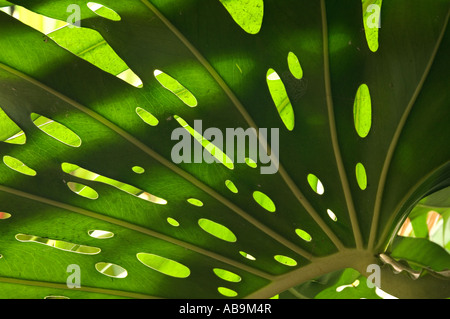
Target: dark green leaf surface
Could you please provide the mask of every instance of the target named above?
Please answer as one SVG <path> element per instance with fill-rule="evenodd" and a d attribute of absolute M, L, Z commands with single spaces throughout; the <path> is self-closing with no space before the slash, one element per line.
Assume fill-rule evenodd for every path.
<path fill-rule="evenodd" d="M 0 297 L 44 298 L 49 295 L 62 295 L 73 298 L 136 297 L 190 298 L 269 297 L 331 271 L 354 266 L 362 275 L 375 254 L 382 253 L 413 206 L 425 195 L 450 185 L 450 127 L 447 122 L 450 115 L 447 67 L 450 46 L 448 33 L 449 1 L 399 1 L 383 3 L 378 51 L 369 50 L 365 34 L 361 1 L 328 1 L 265 0 L 261 29 L 252 25 L 240 26 L 234 21 L 250 15 L 258 25 L 259 1 L 246 1 L 253 8 L 237 19 L 226 9 L 226 1 L 168 0 L 100 1 L 121 17 L 111 20 L 91 11 L 84 0 L 16 0 L 16 4 L 52 18 L 67 21 L 69 4 L 80 4 L 82 28 L 96 29 L 120 59 L 108 64 L 113 55 L 88 50 L 103 41 L 94 36 L 81 43 L 82 37 L 65 29 L 54 34 L 55 41 L 73 48 L 69 50 L 0 11 L 0 107 L 27 135 L 26 145 L 0 143 L 0 156 L 16 157 L 38 173 L 29 177 L 0 164 L 0 212 L 11 213 L 11 217 L 0 221 Z M 179 117 L 193 128 L 195 120 L 202 120 L 203 128 L 279 128 L 279 171 L 275 174 L 260 174 L 261 158 L 255 158 L 257 168 L 235 162 L 232 168 L 221 163 L 173 163 L 170 153 L 176 142 L 170 138 L 173 131 L 180 127 Z M 30 117 L 33 112 L 63 125 L 81 139 L 80 147 L 68 146 L 38 129 Z M 366 84 L 371 94 L 371 126 L 362 138 L 355 129 L 354 114 L 355 97 L 361 84 Z M 18 233 L 102 249 L 97 255 L 86 255 L 39 242 L 21 242 L 15 238 Z M 272 68 L 283 82 L 292 110 L 276 103 L 268 87 L 267 73 Z M 66 287 L 67 267 L 74 264 L 81 268 L 81 287 L 76 291 Z M 111 277 L 97 271 L 99 263 L 113 264 L 125 268 L 127 277 Z M 143 86 L 138 88 L 116 77 L 127 66 L 141 79 Z M 99 194 L 97 199 L 87 198 L 71 190 L 69 183 L 83 184 Z M 303 73 L 300 79 L 290 72 L 288 58 L 290 51 L 297 56 Z M 173 92 L 157 79 L 159 71 L 177 81 L 179 91 Z M 243 280 L 231 283 L 216 274 L 215 268 L 230 271 Z M 189 268 L 189 276 L 168 276 L 170 264 Z M 80 176 L 63 170 L 63 162 L 77 165 L 90 173 Z M 113 238 L 101 239 L 88 236 L 93 229 L 113 232 Z M 189 91 L 198 103 L 185 105 L 181 96 Z M 137 256 L 159 255 L 147 266 Z M 355 169 L 359 162 L 365 167 L 364 187 L 360 187 L 362 172 Z M 320 180 L 322 188 L 310 186 L 309 174 Z M 283 120 L 282 110 L 289 110 L 288 125 Z M 151 113 L 151 125 L 140 116 Z M 151 199 L 157 197 L 165 200 L 155 204 Z M 170 260 L 166 266 L 153 264 Z M 202 201 L 198 206 L 187 199 Z"/>

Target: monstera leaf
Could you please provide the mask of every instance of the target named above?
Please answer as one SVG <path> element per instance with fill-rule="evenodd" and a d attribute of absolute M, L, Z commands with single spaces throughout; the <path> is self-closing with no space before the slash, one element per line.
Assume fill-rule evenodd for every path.
<path fill-rule="evenodd" d="M 17 0 L 0 2 L 4 6 L 14 4 L 61 22 L 65 26 L 45 34 L 0 11 L 0 157 L 0 298 L 39 298 L 60 296 L 75 298 L 270 298 L 290 289 L 292 298 L 301 296 L 316 277 L 324 286 L 308 296 L 328 298 L 341 290 L 346 298 L 356 296 L 344 285 L 349 284 L 367 290 L 363 279 L 380 266 L 380 289 L 397 297 L 449 297 L 448 256 L 442 246 L 429 252 L 442 257 L 433 263 L 440 275 L 428 271 L 413 278 L 403 259 L 426 263 L 428 244 L 414 245 L 407 241 L 393 245 L 397 232 L 414 206 L 424 197 L 450 185 L 450 115 L 447 67 L 450 46 L 448 29 L 449 1 L 398 0 L 394 1 L 284 0 L 100 0 L 96 3 L 80 0 Z M 420 246 L 420 257 L 412 252 Z"/>

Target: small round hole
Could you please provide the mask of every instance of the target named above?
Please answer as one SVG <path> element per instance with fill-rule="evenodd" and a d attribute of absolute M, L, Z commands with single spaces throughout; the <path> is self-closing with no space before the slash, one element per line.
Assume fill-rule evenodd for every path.
<path fill-rule="evenodd" d="M 297 265 L 297 262 L 293 259 L 289 257 L 281 255 L 275 255 L 274 258 L 277 261 L 282 264 L 287 266 L 291 266 L 292 267 Z"/>
<path fill-rule="evenodd" d="M 219 293 L 227 297 L 236 297 L 238 295 L 237 292 L 231 289 L 224 287 L 219 287 L 218 289 Z"/>

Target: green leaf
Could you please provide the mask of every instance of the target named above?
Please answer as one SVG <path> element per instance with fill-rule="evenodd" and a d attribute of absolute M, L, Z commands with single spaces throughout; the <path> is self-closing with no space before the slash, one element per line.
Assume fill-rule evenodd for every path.
<path fill-rule="evenodd" d="M 137 257 L 142 263 L 151 268 L 155 270 L 170 276 L 178 278 L 185 278 L 189 276 L 190 272 L 189 268 L 179 263 L 169 259 L 159 256 L 151 254 L 145 253 L 138 253 Z"/>
<path fill-rule="evenodd" d="M 7 114 L 0 108 L 0 121 L 2 125 L 0 128 L 0 141 L 8 143 L 19 144 L 25 144 L 26 140 L 26 136 L 17 124 L 9 118 Z"/>
<path fill-rule="evenodd" d="M 405 222 L 403 227 L 407 227 L 411 225 L 411 234 L 401 234 L 404 236 L 408 236 L 418 238 L 426 238 L 446 249 L 449 253 L 450 249 L 450 206 L 448 202 L 448 188 L 445 188 L 422 199 L 413 209 Z"/>

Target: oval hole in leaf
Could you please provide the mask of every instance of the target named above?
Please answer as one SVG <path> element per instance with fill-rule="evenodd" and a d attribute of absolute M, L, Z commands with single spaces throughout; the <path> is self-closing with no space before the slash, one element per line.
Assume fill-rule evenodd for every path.
<path fill-rule="evenodd" d="M 238 240 L 237 239 L 233 232 L 225 226 L 221 224 L 212 221 L 208 219 L 203 218 L 198 221 L 199 226 L 206 232 L 216 237 L 225 241 L 231 242 L 235 242 Z"/>
<path fill-rule="evenodd" d="M 14 237 L 19 241 L 22 242 L 32 242 L 41 244 L 61 250 L 74 253 L 90 255 L 94 255 L 100 253 L 101 249 L 100 248 L 82 245 L 72 243 L 60 240 L 51 239 L 32 235 L 22 234 L 18 234 Z"/>
<path fill-rule="evenodd" d="M 64 27 L 59 28 L 48 34 L 49 37 L 59 45 L 79 57 L 101 69 L 126 82 L 134 87 L 139 88 L 143 88 L 143 83 L 139 76 L 131 70 L 125 62 L 115 51 L 98 31 L 88 28 L 81 27 L 77 28 L 72 28 L 68 25 Z"/>
<path fill-rule="evenodd" d="M 247 157 L 245 158 L 245 162 L 249 167 L 253 168 L 256 168 L 257 167 L 257 163 L 252 159 Z"/>
<path fill-rule="evenodd" d="M 362 0 L 362 4 L 363 10 L 362 9 L 363 17 L 363 21 L 366 39 L 369 48 L 372 52 L 376 52 L 379 48 L 379 44 L 378 37 L 379 39 L 380 20 L 380 16 L 382 4 L 382 0 Z"/>
<path fill-rule="evenodd" d="M 73 147 L 80 147 L 82 142 L 79 136 L 65 126 L 46 117 L 32 112 L 31 117 L 37 128 L 51 137 L 64 144 Z"/>
<path fill-rule="evenodd" d="M 220 0 L 220 1 L 226 9 L 236 23 L 246 32 L 250 34 L 256 34 L 260 31 L 262 24 L 264 13 L 264 4 L 263 0 Z"/>
<path fill-rule="evenodd" d="M 226 180 L 225 183 L 226 187 L 232 192 L 234 193 L 238 193 L 238 190 L 234 183 L 230 180 Z"/>
<path fill-rule="evenodd" d="M 214 268 L 213 271 L 218 277 L 224 280 L 231 282 L 239 282 L 242 280 L 241 276 L 238 275 L 230 271 L 223 269 L 218 268 Z"/>
<path fill-rule="evenodd" d="M 110 277 L 117 278 L 123 278 L 127 277 L 128 274 L 126 269 L 118 265 L 110 263 L 104 262 L 99 262 L 95 264 L 95 269 L 102 274 Z"/>
<path fill-rule="evenodd" d="M 281 79 L 277 73 L 273 69 L 269 69 L 266 78 L 268 87 L 274 103 L 279 114 L 284 124 L 289 131 L 293 130 L 295 122 L 294 113 L 292 105 L 288 96 L 284 85 Z"/>
<path fill-rule="evenodd" d="M 141 88 L 143 87 L 143 83 L 142 81 L 137 74 L 133 72 L 134 71 L 129 68 L 127 68 L 127 69 L 120 73 L 116 75 L 116 77 L 128 83 L 137 88 Z"/>
<path fill-rule="evenodd" d="M 439 223 L 443 221 L 443 219 L 442 215 L 435 211 L 432 210 L 427 213 L 427 217 L 426 221 L 428 230 L 430 234 L 430 236 L 431 238 L 433 234 L 432 233 L 436 228 L 437 225 L 439 225 Z"/>
<path fill-rule="evenodd" d="M 167 222 L 171 225 L 175 227 L 178 227 L 180 225 L 178 221 L 173 218 L 169 217 L 167 218 Z"/>
<path fill-rule="evenodd" d="M 146 253 L 138 253 L 137 256 L 138 260 L 148 267 L 169 276 L 179 278 L 187 278 L 190 274 L 190 269 L 182 264 L 167 258 L 152 254 Z"/>
<path fill-rule="evenodd" d="M 308 242 L 310 242 L 312 239 L 311 235 L 305 231 L 301 229 L 296 229 L 295 231 L 298 236 L 302 239 Z"/>
<path fill-rule="evenodd" d="M 35 29 L 43 34 L 47 34 L 55 29 L 60 28 L 68 24 L 68 21 L 57 20 L 29 10 L 22 6 L 16 5 L 11 13 L 9 10 L 4 10 L 7 8 L 2 8 L 2 12 L 3 11 L 9 14 L 23 23 Z M 1 1 L 4 7 L 6 1 Z"/>
<path fill-rule="evenodd" d="M 93 2 L 88 2 L 87 5 L 89 9 L 98 15 L 104 18 L 114 21 L 120 21 L 121 19 L 120 15 L 116 12 L 113 10 L 103 5 Z"/>
<path fill-rule="evenodd" d="M 313 174 L 308 174 L 307 179 L 309 184 L 313 190 L 315 192 L 320 195 L 321 195 L 324 193 L 324 189 L 323 185 L 319 179 Z"/>
<path fill-rule="evenodd" d="M 327 209 L 327 213 L 331 220 L 332 219 L 333 221 L 337 221 L 337 218 L 333 211 L 329 209 Z"/>
<path fill-rule="evenodd" d="M 372 112 L 371 99 L 369 89 L 366 84 L 361 84 L 358 89 L 355 98 L 353 110 L 355 128 L 359 136 L 362 138 L 366 137 L 370 131 L 372 119 Z"/>
<path fill-rule="evenodd" d="M 97 239 L 108 239 L 113 237 L 114 235 L 115 234 L 109 231 L 99 230 L 89 230 L 88 232 L 89 236 L 90 236 Z"/>
<path fill-rule="evenodd" d="M 4 220 L 10 218 L 11 216 L 11 214 L 4 212 L 0 212 L 0 220 Z"/>
<path fill-rule="evenodd" d="M 235 297 L 239 294 L 237 292 L 231 289 L 224 287 L 219 287 L 218 289 L 219 293 L 226 297 Z"/>
<path fill-rule="evenodd" d="M 3 142 L 11 144 L 22 145 L 24 145 L 26 142 L 26 135 L 23 131 L 19 131 L 18 133 L 11 136 L 4 140 Z"/>
<path fill-rule="evenodd" d="M 292 267 L 297 265 L 297 262 L 293 259 L 289 257 L 281 255 L 275 255 L 274 258 L 275 260 L 284 265 L 290 266 Z"/>
<path fill-rule="evenodd" d="M 13 170 L 28 176 L 35 176 L 37 175 L 36 171 L 32 169 L 23 163 L 23 162 L 16 158 L 9 156 L 4 156 L 3 159 L 4 164 L 6 165 Z"/>
<path fill-rule="evenodd" d="M 256 202 L 262 207 L 268 211 L 271 212 L 275 212 L 276 210 L 276 208 L 274 202 L 265 194 L 259 191 L 254 191 L 253 193 L 253 197 Z"/>
<path fill-rule="evenodd" d="M 203 206 L 203 202 L 197 199 L 193 198 L 190 198 L 186 200 L 188 201 L 186 202 L 190 203 L 190 204 L 198 207 L 202 207 Z"/>
<path fill-rule="evenodd" d="M 155 126 L 159 123 L 158 119 L 149 112 L 142 108 L 138 107 L 136 108 L 136 112 L 142 120 L 146 123 L 151 126 Z"/>
<path fill-rule="evenodd" d="M 176 80 L 167 74 L 159 70 L 154 70 L 154 76 L 163 87 L 170 91 L 178 97 L 182 101 L 187 105 L 191 107 L 197 106 L 197 100 L 194 95 Z"/>
<path fill-rule="evenodd" d="M 355 172 L 358 185 L 359 186 L 361 190 L 365 190 L 367 186 L 367 177 L 365 168 L 363 164 L 361 163 L 357 163 L 355 167 Z"/>
<path fill-rule="evenodd" d="M 297 56 L 292 52 L 289 52 L 288 57 L 288 66 L 291 73 L 295 78 L 300 79 L 303 77 L 303 71 L 301 67 L 300 63 Z"/>
<path fill-rule="evenodd" d="M 90 199 L 94 199 L 92 200 L 98 199 L 99 195 L 98 194 L 95 190 L 88 186 L 78 183 L 72 182 L 68 182 L 67 184 L 68 188 L 78 195 Z"/>
<path fill-rule="evenodd" d="M 243 251 L 239 251 L 240 254 L 244 257 L 248 259 L 253 261 L 257 259 L 253 256 Z"/>
<path fill-rule="evenodd" d="M 133 166 L 132 168 L 133 172 L 137 173 L 138 174 L 143 174 L 145 171 L 145 169 L 139 166 Z"/>
<path fill-rule="evenodd" d="M 167 204 L 166 200 L 151 194 L 135 187 L 104 176 L 98 174 L 85 169 L 77 165 L 69 163 L 62 163 L 61 167 L 64 172 L 76 177 L 87 180 L 99 182 L 115 187 L 120 190 L 132 195 L 150 202 L 163 205 Z"/>

